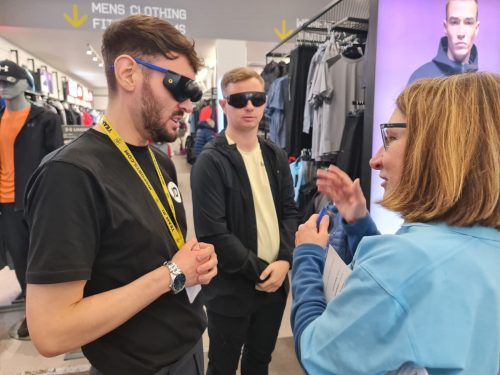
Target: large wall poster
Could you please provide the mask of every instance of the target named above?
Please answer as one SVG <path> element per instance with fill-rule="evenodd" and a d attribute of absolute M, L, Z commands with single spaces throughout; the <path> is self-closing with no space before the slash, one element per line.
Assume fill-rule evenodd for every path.
<path fill-rule="evenodd" d="M 395 107 L 395 99 L 407 84 L 410 77 L 417 68 L 430 61 L 436 56 L 441 38 L 445 36 L 443 21 L 446 19 L 446 0 L 378 0 L 378 11 L 376 52 L 373 138 L 373 155 L 382 145 L 379 124 L 387 122 Z M 500 23 L 497 19 L 500 14 L 500 0 L 478 0 L 478 13 L 479 29 L 474 43 L 477 50 L 477 63 L 480 71 L 500 72 Z M 372 171 L 371 188 L 371 214 L 382 233 L 394 233 L 403 222 L 397 215 L 384 209 L 375 202 L 381 199 L 383 195 L 378 171 Z M 460 55 L 460 48 L 466 46 L 460 40 L 466 40 L 466 31 L 457 29 L 454 33 L 458 51 L 455 55 Z M 455 0 L 455 4 L 464 15 L 467 1 Z"/>

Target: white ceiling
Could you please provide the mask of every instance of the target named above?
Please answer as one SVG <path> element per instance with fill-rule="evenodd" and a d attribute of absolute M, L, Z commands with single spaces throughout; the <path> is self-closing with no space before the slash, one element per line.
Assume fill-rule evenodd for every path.
<path fill-rule="evenodd" d="M 103 68 L 99 68 L 97 63 L 92 61 L 91 57 L 86 52 L 88 42 L 96 51 L 100 52 L 102 34 L 99 32 L 47 29 L 25 28 L 0 26 L 0 36 L 40 60 L 88 86 L 91 89 L 106 88 L 106 83 Z M 214 60 L 214 40 L 196 39 L 195 44 L 197 52 L 208 62 Z M 20 64 L 30 65 L 20 60 Z"/>

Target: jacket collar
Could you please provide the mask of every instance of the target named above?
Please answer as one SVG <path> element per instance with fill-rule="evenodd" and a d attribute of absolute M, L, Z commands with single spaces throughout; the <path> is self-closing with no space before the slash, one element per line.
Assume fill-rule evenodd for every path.
<path fill-rule="evenodd" d="M 441 38 L 438 49 L 437 56 L 432 60 L 448 75 L 473 71 L 478 71 L 478 54 L 477 49 L 475 45 L 473 45 L 470 56 L 468 62 L 463 64 L 449 59 L 447 54 L 448 52 L 448 39 L 446 36 Z"/>
<path fill-rule="evenodd" d="M 234 152 L 238 152 L 236 144 L 229 144 L 225 135 L 225 131 L 224 130 L 217 134 L 214 139 L 214 142 L 206 148 L 212 148 L 221 152 L 226 152 L 230 153 Z M 267 151 L 271 151 L 274 155 L 275 151 L 269 144 L 268 141 L 264 139 L 260 136 L 258 137 L 259 144 L 262 150 L 264 147 Z M 265 153 L 263 149 L 264 154 Z"/>
<path fill-rule="evenodd" d="M 226 158 L 227 161 L 232 164 L 233 167 L 241 182 L 246 186 L 250 186 L 250 183 L 243 159 L 237 148 L 236 144 L 229 144 L 225 135 L 225 132 L 221 132 L 215 137 L 213 142 L 209 143 L 206 148 L 211 149 Z M 264 162 L 268 175 L 272 193 L 276 202 L 278 198 L 278 192 L 280 188 L 279 180 L 276 172 L 278 168 L 276 160 L 278 159 L 277 150 L 270 142 L 258 136 L 258 138 Z M 251 190 L 243 189 L 244 194 L 251 194 Z"/>
<path fill-rule="evenodd" d="M 406 231 L 412 227 L 438 227 L 445 230 L 467 236 L 486 239 L 500 242 L 500 231 L 494 228 L 475 225 L 469 227 L 451 226 L 443 222 L 433 222 L 431 223 L 404 223 L 401 228 L 402 231 Z"/>

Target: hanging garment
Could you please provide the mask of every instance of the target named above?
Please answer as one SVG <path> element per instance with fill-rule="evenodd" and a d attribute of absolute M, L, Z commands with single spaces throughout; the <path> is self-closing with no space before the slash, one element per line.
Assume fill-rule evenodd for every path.
<path fill-rule="evenodd" d="M 99 120 L 100 116 L 101 118 L 101 113 L 95 109 L 93 109 L 90 111 L 90 115 L 91 115 L 93 119 L 93 123 L 96 124 Z"/>
<path fill-rule="evenodd" d="M 268 98 L 265 113 L 266 118 L 269 125 L 269 139 L 285 150 L 286 147 L 286 135 L 285 112 L 285 98 L 287 95 L 287 90 L 289 80 L 288 77 L 282 77 L 275 80 L 271 85 L 269 89 Z M 285 81 L 285 84 L 281 84 Z"/>
<path fill-rule="evenodd" d="M 302 223 L 306 222 L 310 217 L 313 214 L 317 212 L 314 198 L 317 193 L 317 189 L 316 185 L 314 181 L 301 185 L 299 192 L 298 205 L 298 212 L 299 222 Z"/>
<path fill-rule="evenodd" d="M 58 114 L 61 119 L 63 125 L 67 125 L 67 121 L 66 114 L 65 110 L 63 106 L 60 101 L 54 100 L 50 100 L 50 104 L 54 106 L 57 110 Z"/>
<path fill-rule="evenodd" d="M 318 49 L 313 56 L 309 69 L 306 88 L 306 96 L 304 113 L 303 132 L 309 134 L 310 130 L 313 125 L 313 118 L 314 112 L 315 102 L 315 98 L 312 94 L 312 88 L 314 84 L 317 77 L 318 68 L 323 58 L 325 51 L 328 47 L 328 43 L 324 43 L 318 47 Z"/>
<path fill-rule="evenodd" d="M 92 126 L 94 124 L 93 119 L 90 114 L 86 111 L 85 110 L 82 114 L 83 125 L 88 126 Z"/>
<path fill-rule="evenodd" d="M 77 120 L 75 115 L 73 111 L 67 108 L 65 108 L 65 112 L 67 120 L 67 124 L 70 125 L 75 125 L 77 124 Z"/>
<path fill-rule="evenodd" d="M 292 101 L 292 114 L 290 117 L 290 123 L 287 123 L 287 134 L 289 134 L 289 143 L 287 138 L 287 149 L 290 155 L 298 156 L 303 148 L 311 148 L 311 135 L 302 132 L 304 117 L 304 111 L 308 72 L 312 58 L 318 47 L 304 46 L 300 46 L 291 51 L 289 68 L 291 103 Z"/>
<path fill-rule="evenodd" d="M 262 72 L 261 73 L 261 77 L 263 78 L 265 86 L 265 92 L 268 93 L 272 83 L 278 78 L 281 76 L 281 72 L 282 70 L 279 64 L 275 61 L 271 61 L 270 63 L 266 64 Z"/>
<path fill-rule="evenodd" d="M 294 199 L 296 204 L 300 203 L 299 202 L 299 197 L 300 189 L 303 184 L 303 169 L 304 163 L 300 157 L 290 164 L 290 167 L 292 178 L 294 190 Z"/>
<path fill-rule="evenodd" d="M 312 156 L 315 160 L 322 154 L 334 152 L 338 152 L 340 148 L 347 115 L 352 108 L 352 100 L 363 101 L 364 89 L 363 75 L 364 71 L 364 57 L 356 59 L 350 59 L 338 54 L 335 48 L 331 48 L 325 52 L 321 66 L 319 67 L 318 74 L 315 85 L 312 89 L 314 95 L 322 96 L 321 104 L 318 108 L 318 114 L 315 118 L 313 129 L 312 150 Z"/>
<path fill-rule="evenodd" d="M 364 112 L 361 111 L 356 113 L 350 113 L 347 117 L 342 139 L 342 143 L 340 152 L 337 158 L 337 166 L 349 175 L 352 180 L 361 177 L 363 136 Z"/>

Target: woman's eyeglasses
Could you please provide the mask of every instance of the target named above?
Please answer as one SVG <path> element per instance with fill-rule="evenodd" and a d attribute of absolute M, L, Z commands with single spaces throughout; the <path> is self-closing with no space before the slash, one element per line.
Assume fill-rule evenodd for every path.
<path fill-rule="evenodd" d="M 397 128 L 398 129 L 403 129 L 407 127 L 407 123 L 382 123 L 384 124 L 380 124 L 381 134 L 383 142 L 384 148 L 387 151 L 393 139 L 392 138 L 388 133 L 388 130 Z"/>

